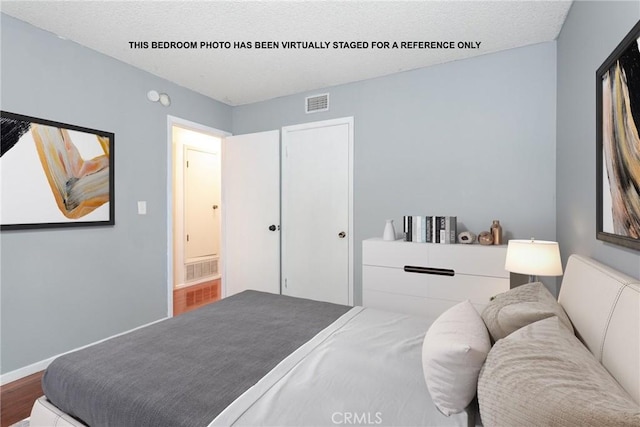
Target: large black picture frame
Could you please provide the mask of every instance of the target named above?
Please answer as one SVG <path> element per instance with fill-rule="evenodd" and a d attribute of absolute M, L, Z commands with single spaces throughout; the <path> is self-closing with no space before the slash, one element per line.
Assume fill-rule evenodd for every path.
<path fill-rule="evenodd" d="M 640 130 L 640 51 L 638 46 L 640 35 L 640 20 L 596 71 L 596 238 L 600 240 L 640 251 L 640 142 L 637 137 Z"/>
<path fill-rule="evenodd" d="M 4 111 L 0 111 L 0 169 L 2 176 L 0 227 L 1 231 L 68 227 L 111 226 L 115 224 L 114 133 Z"/>

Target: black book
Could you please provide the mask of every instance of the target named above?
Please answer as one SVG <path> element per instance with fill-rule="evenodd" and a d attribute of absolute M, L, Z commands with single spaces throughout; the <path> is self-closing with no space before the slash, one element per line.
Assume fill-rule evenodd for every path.
<path fill-rule="evenodd" d="M 404 220 L 403 225 L 403 230 L 405 238 L 404 239 L 405 241 L 410 242 L 412 241 L 412 216 L 404 216 L 403 219 Z"/>

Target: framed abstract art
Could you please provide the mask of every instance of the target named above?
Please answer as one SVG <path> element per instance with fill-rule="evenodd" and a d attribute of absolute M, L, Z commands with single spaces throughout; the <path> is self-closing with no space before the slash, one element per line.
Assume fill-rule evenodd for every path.
<path fill-rule="evenodd" d="M 596 75 L 596 225 L 597 239 L 635 249 L 640 251 L 640 49 L 640 23 L 639 21 L 611 54 L 597 70 Z"/>
<path fill-rule="evenodd" d="M 1 111 L 0 116 L 0 175 L 1 181 L 0 218 L 2 230 L 111 225 L 115 223 L 114 210 L 114 133 L 107 132 Z"/>

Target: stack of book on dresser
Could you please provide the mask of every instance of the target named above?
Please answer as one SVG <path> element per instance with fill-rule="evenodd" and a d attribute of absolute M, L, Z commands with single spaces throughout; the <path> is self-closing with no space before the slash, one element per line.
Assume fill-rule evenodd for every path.
<path fill-rule="evenodd" d="M 428 243 L 434 243 L 451 244 L 456 243 L 457 231 L 457 216 L 403 216 L 403 223 L 404 240 L 409 242 Z"/>

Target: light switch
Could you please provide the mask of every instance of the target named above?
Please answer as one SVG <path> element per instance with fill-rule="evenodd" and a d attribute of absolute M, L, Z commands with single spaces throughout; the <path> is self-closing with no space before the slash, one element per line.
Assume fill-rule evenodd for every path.
<path fill-rule="evenodd" d="M 139 201 L 137 202 L 138 206 L 138 214 L 141 215 L 146 215 L 147 211 L 147 208 L 146 201 Z"/>

